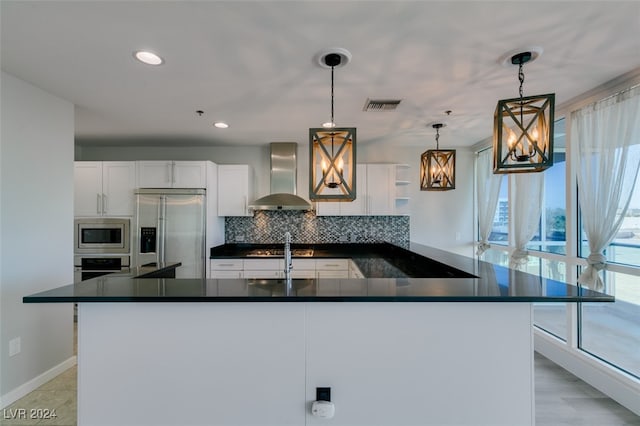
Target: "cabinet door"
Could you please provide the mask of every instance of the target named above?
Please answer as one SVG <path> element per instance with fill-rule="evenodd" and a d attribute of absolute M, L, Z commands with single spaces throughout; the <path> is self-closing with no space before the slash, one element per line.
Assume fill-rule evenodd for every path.
<path fill-rule="evenodd" d="M 318 201 L 316 204 L 316 216 L 336 216 L 340 215 L 340 208 L 342 203 L 333 201 Z"/>
<path fill-rule="evenodd" d="M 172 161 L 139 161 L 137 164 L 138 184 L 137 186 L 141 188 L 171 188 L 173 183 L 172 180 Z"/>
<path fill-rule="evenodd" d="M 103 211 L 105 215 L 112 216 L 133 216 L 134 212 L 134 192 L 136 180 L 136 172 L 135 162 L 103 162 L 102 171 Z"/>
<path fill-rule="evenodd" d="M 367 164 L 367 191 L 368 195 L 367 206 L 369 215 L 391 215 L 394 213 L 395 191 L 395 169 L 393 164 Z"/>
<path fill-rule="evenodd" d="M 218 165 L 218 216 L 251 216 L 248 210 L 249 196 L 249 169 L 247 165 Z"/>
<path fill-rule="evenodd" d="M 74 162 L 74 216 L 102 216 L 102 162 L 83 162 Z"/>
<path fill-rule="evenodd" d="M 344 201 L 340 203 L 340 214 L 344 216 L 359 216 L 367 214 L 367 172 L 367 164 L 357 164 L 356 169 L 356 199 L 350 202 Z"/>
<path fill-rule="evenodd" d="M 175 161 L 172 166 L 173 188 L 206 188 L 206 162 L 202 161 Z"/>

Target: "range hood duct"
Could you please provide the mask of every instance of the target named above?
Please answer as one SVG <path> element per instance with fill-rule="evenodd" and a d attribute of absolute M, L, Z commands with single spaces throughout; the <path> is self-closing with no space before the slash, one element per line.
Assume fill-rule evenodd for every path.
<path fill-rule="evenodd" d="M 270 144 L 270 184 L 271 194 L 255 200 L 248 208 L 255 210 L 312 210 L 312 206 L 310 202 L 296 195 L 296 173 L 297 175 L 296 163 L 297 143 L 274 142 Z"/>

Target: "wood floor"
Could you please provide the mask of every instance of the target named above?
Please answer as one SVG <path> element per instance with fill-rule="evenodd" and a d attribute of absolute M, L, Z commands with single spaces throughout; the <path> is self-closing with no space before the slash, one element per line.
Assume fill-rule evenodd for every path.
<path fill-rule="evenodd" d="M 628 410 L 544 357 L 536 353 L 535 359 L 536 407 L 536 426 L 563 426 L 567 425 L 584 426 L 640 426 L 640 417 Z M 76 399 L 77 379 L 77 369 L 73 367 L 0 412 L 0 425 L 7 426 L 27 425 L 66 426 L 76 425 L 76 417 L 77 403 Z M 28 413 L 31 408 L 42 408 L 55 409 L 57 417 L 53 419 L 29 419 Z M 18 418 L 7 419 L 19 409 L 26 409 L 27 419 Z"/>

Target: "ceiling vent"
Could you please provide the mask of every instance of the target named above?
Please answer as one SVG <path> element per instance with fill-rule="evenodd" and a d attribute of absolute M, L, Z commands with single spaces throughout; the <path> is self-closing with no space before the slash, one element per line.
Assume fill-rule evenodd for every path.
<path fill-rule="evenodd" d="M 396 99 L 367 99 L 364 106 L 363 111 L 392 111 L 396 109 L 401 101 L 402 100 Z"/>

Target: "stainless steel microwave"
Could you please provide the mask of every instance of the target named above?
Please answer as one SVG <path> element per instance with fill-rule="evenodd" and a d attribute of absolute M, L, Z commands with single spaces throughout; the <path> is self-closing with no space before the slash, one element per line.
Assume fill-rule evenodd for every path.
<path fill-rule="evenodd" d="M 130 252 L 129 248 L 130 240 L 130 220 L 122 218 L 83 218 L 74 220 L 74 238 L 75 242 L 74 249 L 75 253 L 80 254 L 126 253 Z"/>

